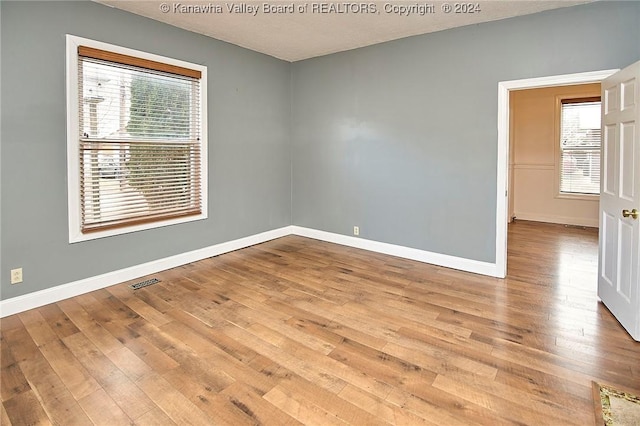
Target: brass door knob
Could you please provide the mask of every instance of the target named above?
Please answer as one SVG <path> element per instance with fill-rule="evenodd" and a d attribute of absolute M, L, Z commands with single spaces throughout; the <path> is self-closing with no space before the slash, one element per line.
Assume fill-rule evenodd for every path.
<path fill-rule="evenodd" d="M 639 215 L 639 214 L 638 210 L 634 208 L 632 211 L 625 209 L 622 212 L 622 216 L 626 218 L 631 216 L 633 219 L 637 219 Z"/>

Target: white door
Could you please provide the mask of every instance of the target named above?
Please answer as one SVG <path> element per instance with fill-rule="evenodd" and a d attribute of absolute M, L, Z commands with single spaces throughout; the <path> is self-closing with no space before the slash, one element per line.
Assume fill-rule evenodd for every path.
<path fill-rule="evenodd" d="M 600 202 L 600 223 L 598 295 L 605 305 L 635 340 L 640 341 L 640 277 L 639 273 L 640 203 L 640 61 L 602 81 L 602 175 Z"/>

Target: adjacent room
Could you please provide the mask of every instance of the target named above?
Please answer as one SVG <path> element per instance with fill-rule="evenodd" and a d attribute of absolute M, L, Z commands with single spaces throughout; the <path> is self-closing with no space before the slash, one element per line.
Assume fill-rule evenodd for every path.
<path fill-rule="evenodd" d="M 180 2 L 107 0 L 103 1 L 0 1 L 0 424 L 7 425 L 50 424 L 231 424 L 321 424 L 533 425 L 638 424 L 640 414 L 640 129 L 640 2 L 614 1 L 346 2 Z"/>

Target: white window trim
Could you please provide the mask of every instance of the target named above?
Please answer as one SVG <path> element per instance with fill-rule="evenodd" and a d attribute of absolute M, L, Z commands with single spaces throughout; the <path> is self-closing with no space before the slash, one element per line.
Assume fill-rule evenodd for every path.
<path fill-rule="evenodd" d="M 69 242 L 73 243 L 177 224 L 206 219 L 208 215 L 208 160 L 207 149 L 208 145 L 207 134 L 207 68 L 204 66 L 140 51 L 66 34 L 66 77 L 67 99 L 67 165 Z M 88 233 L 81 233 L 81 206 L 79 190 L 80 184 L 79 163 L 80 165 L 79 150 L 78 59 L 78 49 L 80 45 L 104 50 L 154 61 L 196 70 L 201 72 L 200 88 L 201 124 L 201 153 L 202 157 L 201 172 L 201 214 L 192 216 L 164 220 Z"/>
<path fill-rule="evenodd" d="M 554 123 L 554 166 L 555 170 L 554 177 L 554 187 L 555 193 L 554 198 L 559 199 L 594 201 L 599 201 L 600 195 L 598 194 L 589 194 L 567 193 L 560 191 L 561 179 L 561 151 L 560 147 L 561 131 L 560 132 L 561 123 L 562 101 L 568 99 L 588 98 L 596 96 L 600 96 L 600 93 L 596 94 L 592 92 L 568 94 L 561 94 L 556 96 L 555 100 Z"/>

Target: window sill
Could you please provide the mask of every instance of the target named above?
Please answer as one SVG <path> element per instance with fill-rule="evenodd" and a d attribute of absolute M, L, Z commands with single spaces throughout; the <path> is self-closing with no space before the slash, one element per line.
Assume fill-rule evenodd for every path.
<path fill-rule="evenodd" d="M 597 194 L 581 194 L 561 193 L 557 193 L 554 198 L 561 199 L 571 200 L 594 201 L 599 201 L 601 195 Z"/>

